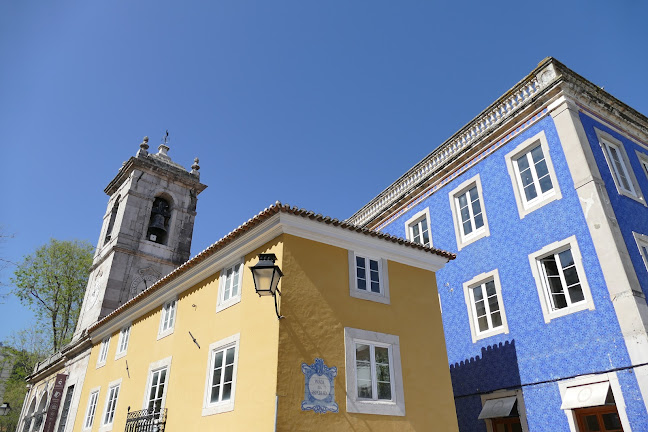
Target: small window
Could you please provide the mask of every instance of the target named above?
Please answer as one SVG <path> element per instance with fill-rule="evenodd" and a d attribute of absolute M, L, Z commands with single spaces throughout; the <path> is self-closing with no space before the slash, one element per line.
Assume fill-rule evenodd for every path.
<path fill-rule="evenodd" d="M 550 156 L 549 148 L 544 131 L 523 142 L 505 156 L 507 166 L 512 182 L 520 218 L 524 218 L 529 213 L 549 203 L 562 197 L 553 166 Z"/>
<path fill-rule="evenodd" d="M 353 297 L 389 304 L 389 288 L 387 270 L 387 261 L 379 258 L 352 251 L 349 251 L 349 257 L 350 295 Z"/>
<path fill-rule="evenodd" d="M 648 235 L 638 234 L 640 233 L 633 232 L 634 237 L 638 247 L 645 266 L 648 271 Z"/>
<path fill-rule="evenodd" d="M 128 346 L 131 326 L 129 325 L 121 329 L 119 336 L 117 350 L 115 359 L 121 358 L 126 354 Z"/>
<path fill-rule="evenodd" d="M 152 413 L 159 412 L 163 406 L 163 397 L 165 393 L 166 382 L 168 367 L 164 367 L 151 372 L 150 384 L 149 388 L 147 409 Z"/>
<path fill-rule="evenodd" d="M 107 426 L 112 425 L 114 418 L 116 407 L 120 389 L 120 383 L 109 386 L 108 395 L 106 402 L 102 424 L 102 426 Z"/>
<path fill-rule="evenodd" d="M 173 299 L 165 303 L 162 308 L 160 326 L 158 338 L 159 339 L 169 335 L 173 333 L 175 320 L 176 316 L 177 303 L 177 299 Z"/>
<path fill-rule="evenodd" d="M 609 134 L 600 130 L 595 129 L 606 160 L 619 194 L 621 194 L 644 203 L 642 195 L 624 147 L 623 143 Z"/>
<path fill-rule="evenodd" d="M 239 302 L 241 298 L 242 276 L 243 263 L 241 262 L 233 266 L 222 270 L 219 280 L 219 292 L 217 308 L 217 312 L 235 304 Z"/>
<path fill-rule="evenodd" d="M 92 427 L 94 419 L 99 391 L 98 389 L 91 392 L 88 403 L 83 429 L 89 429 Z"/>
<path fill-rule="evenodd" d="M 471 333 L 473 342 L 484 338 L 503 333 L 508 333 L 508 326 L 502 300 L 501 285 L 498 271 L 496 270 L 487 273 L 481 274 L 464 284 L 464 294 L 468 310 L 468 315 L 471 326 Z"/>
<path fill-rule="evenodd" d="M 483 196 L 479 174 L 461 184 L 450 193 L 450 200 L 459 250 L 473 242 L 489 235 L 489 231 L 487 219 L 482 197 Z"/>
<path fill-rule="evenodd" d="M 408 240 L 422 245 L 428 247 L 432 247 L 432 240 L 430 226 L 430 221 L 429 208 L 426 209 L 416 214 L 406 222 L 406 234 Z"/>
<path fill-rule="evenodd" d="M 238 350 L 240 335 L 239 334 L 211 344 L 208 351 L 209 355 L 204 404 L 202 415 L 210 415 L 234 410 L 234 405 L 238 357 Z"/>
<path fill-rule="evenodd" d="M 398 336 L 390 335 L 345 327 L 346 378 L 347 412 L 401 416 L 405 416 L 399 342 Z"/>
<path fill-rule="evenodd" d="M 100 348 L 97 364 L 97 368 L 102 366 L 105 365 L 108 353 L 110 341 L 110 336 L 104 338 L 101 343 Z"/>
<path fill-rule="evenodd" d="M 595 309 L 582 264 L 582 260 L 575 235 L 565 240 L 554 243 L 529 256 L 530 261 L 538 289 L 542 307 L 546 322 L 558 317 L 586 309 Z"/>

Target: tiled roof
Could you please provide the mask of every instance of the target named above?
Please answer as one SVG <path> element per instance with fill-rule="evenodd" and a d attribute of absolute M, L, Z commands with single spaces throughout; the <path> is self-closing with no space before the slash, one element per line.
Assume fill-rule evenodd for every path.
<path fill-rule="evenodd" d="M 89 328 L 87 332 L 91 332 L 127 309 L 129 309 L 159 289 L 165 284 L 175 279 L 220 250 L 245 233 L 264 222 L 277 213 L 287 213 L 330 225 L 337 226 L 352 231 L 375 237 L 391 242 L 438 255 L 451 260 L 456 258 L 455 254 L 442 250 L 428 247 L 391 235 L 375 231 L 322 215 L 277 201 L 276 203 L 265 209 L 255 216 L 174 270 L 147 289 L 125 303 Z"/>

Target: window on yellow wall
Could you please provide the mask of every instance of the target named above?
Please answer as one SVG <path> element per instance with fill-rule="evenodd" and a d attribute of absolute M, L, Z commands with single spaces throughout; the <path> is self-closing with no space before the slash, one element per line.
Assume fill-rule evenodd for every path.
<path fill-rule="evenodd" d="M 89 429 L 92 427 L 94 419 L 96 408 L 99 393 L 99 389 L 93 389 L 91 392 L 89 397 L 83 429 Z"/>
<path fill-rule="evenodd" d="M 129 324 L 121 329 L 119 336 L 116 355 L 115 359 L 122 357 L 126 354 L 128 346 L 129 339 L 131 326 Z"/>
<path fill-rule="evenodd" d="M 389 304 L 390 300 L 387 266 L 387 260 L 372 255 L 361 251 L 349 251 L 348 255 L 349 265 L 349 282 L 350 294 L 352 297 Z"/>
<path fill-rule="evenodd" d="M 103 366 L 106 362 L 109 346 L 111 337 L 109 336 L 103 339 L 101 344 L 97 363 L 96 367 L 98 368 Z"/>
<path fill-rule="evenodd" d="M 158 340 L 173 333 L 176 316 L 177 304 L 177 297 L 163 304 L 161 313 L 160 326 L 158 336 Z"/>
<path fill-rule="evenodd" d="M 240 262 L 222 270 L 219 282 L 219 289 L 217 307 L 217 312 L 227 308 L 241 301 L 241 291 L 243 271 L 243 263 Z"/>
<path fill-rule="evenodd" d="M 104 414 L 102 420 L 102 426 L 101 430 L 110 430 L 105 426 L 112 426 L 116 409 L 119 393 L 120 391 L 121 379 L 109 383 L 109 387 L 108 394 L 106 400 L 106 404 L 104 410 Z"/>
<path fill-rule="evenodd" d="M 204 401 L 202 413 L 203 416 L 216 414 L 233 410 L 234 406 L 238 357 L 240 334 L 238 334 L 211 344 L 208 351 L 209 355 L 207 373 L 206 377 Z"/>

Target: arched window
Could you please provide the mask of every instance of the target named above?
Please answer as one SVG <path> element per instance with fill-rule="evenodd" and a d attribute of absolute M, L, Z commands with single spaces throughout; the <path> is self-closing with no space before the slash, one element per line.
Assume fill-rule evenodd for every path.
<path fill-rule="evenodd" d="M 23 432 L 27 432 L 31 429 L 30 428 L 33 418 L 34 413 L 36 406 L 36 397 L 34 397 L 25 416 L 24 423 Z"/>
<path fill-rule="evenodd" d="M 33 431 L 39 431 L 44 419 L 46 412 L 48 396 L 46 391 L 41 398 L 39 405 L 34 417 L 34 424 Z"/>
<path fill-rule="evenodd" d="M 169 225 L 169 220 L 171 215 L 169 202 L 162 197 L 157 197 L 154 201 L 151 213 L 147 234 L 147 239 L 160 244 L 166 244 Z"/>
<path fill-rule="evenodd" d="M 113 206 L 110 217 L 108 226 L 106 232 L 105 240 L 104 241 L 104 245 L 110 241 L 112 232 L 117 214 L 119 205 L 120 197 L 121 196 L 118 196 Z"/>

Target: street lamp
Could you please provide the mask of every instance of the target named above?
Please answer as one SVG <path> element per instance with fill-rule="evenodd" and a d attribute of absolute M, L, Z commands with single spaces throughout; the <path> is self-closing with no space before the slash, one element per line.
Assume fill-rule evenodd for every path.
<path fill-rule="evenodd" d="M 267 254 L 259 254 L 258 258 L 259 260 L 256 265 L 250 268 L 252 273 L 256 291 L 259 296 L 273 295 L 275 302 L 275 308 L 278 319 L 283 318 L 283 316 L 279 315 L 276 296 L 276 293 L 282 294 L 277 288 L 280 278 L 284 275 L 278 265 L 275 265 L 276 255 L 272 253 Z"/>
<path fill-rule="evenodd" d="M 8 402 L 4 402 L 1 406 L 0 404 L 0 416 L 3 416 L 8 415 L 11 410 L 11 408 Z"/>

